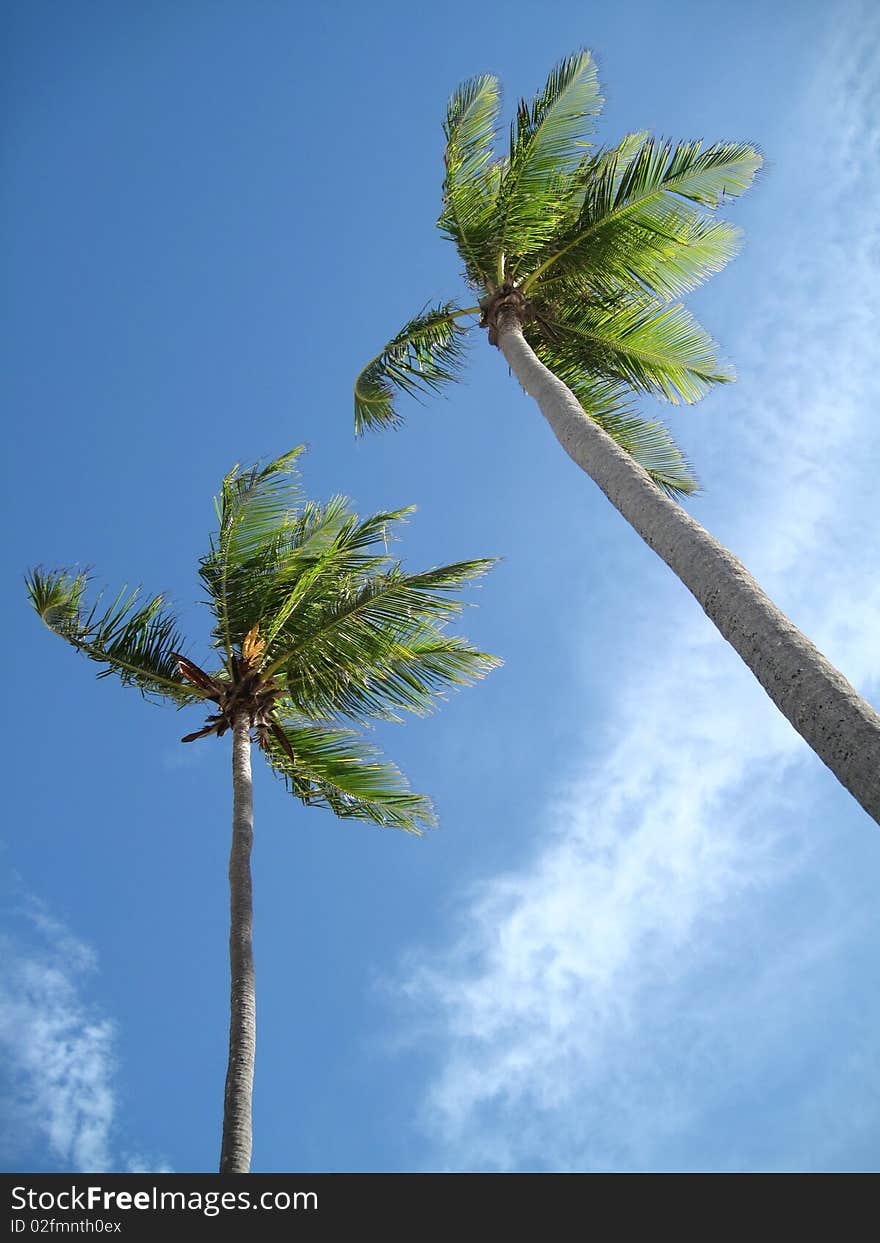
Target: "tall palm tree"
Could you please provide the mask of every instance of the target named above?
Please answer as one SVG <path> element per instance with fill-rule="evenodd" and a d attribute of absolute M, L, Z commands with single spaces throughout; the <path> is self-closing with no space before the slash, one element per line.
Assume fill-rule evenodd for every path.
<path fill-rule="evenodd" d="M 198 568 L 213 619 L 207 670 L 183 654 L 184 642 L 177 622 L 160 595 L 143 604 L 138 590 L 123 589 L 112 601 L 87 603 L 88 575 L 76 572 L 32 570 L 26 578 L 30 599 L 45 624 L 92 660 L 146 697 L 179 705 L 213 705 L 204 726 L 182 738 L 183 742 L 232 733 L 233 821 L 229 869 L 231 1008 L 220 1173 L 248 1172 L 252 1145 L 251 1110 L 255 1044 L 255 1014 L 250 857 L 253 837 L 251 742 L 254 737 L 272 769 L 304 804 L 329 808 L 336 814 L 417 833 L 434 821 L 429 800 L 411 791 L 397 768 L 381 759 L 346 722 L 400 719 L 400 711 L 427 713 L 448 688 L 467 684 L 499 663 L 445 628 L 461 609 L 460 589 L 483 574 L 492 562 L 475 559 L 408 575 L 386 550 L 390 532 L 412 509 L 378 513 L 361 521 L 342 496 L 322 505 L 301 499 L 295 466 L 301 446 L 268 465 L 230 471 L 215 502 L 220 526 Z"/>
<path fill-rule="evenodd" d="M 500 88 L 488 74 L 466 81 L 450 99 L 444 129 L 446 170 L 439 227 L 457 247 L 474 305 L 450 302 L 428 307 L 411 320 L 361 372 L 354 387 L 356 431 L 398 424 L 395 396 L 436 390 L 459 374 L 467 329 L 482 325 L 525 391 L 535 399 L 563 448 L 680 578 L 798 732 L 874 819 L 880 821 L 880 716 L 764 593 L 743 565 L 676 502 L 698 487 L 690 466 L 663 423 L 642 417 L 632 406 L 633 394 L 650 393 L 676 404 L 697 402 L 711 386 L 733 380 L 733 371 L 718 360 L 715 343 L 677 299 L 724 266 L 738 250 L 740 231 L 712 213 L 749 187 L 763 160 L 755 147 L 741 143 L 668 142 L 634 132 L 612 147 L 595 148 L 586 141 L 603 102 L 591 53 L 582 51 L 558 63 L 533 102 L 520 101 L 505 154 L 495 154 Z"/>

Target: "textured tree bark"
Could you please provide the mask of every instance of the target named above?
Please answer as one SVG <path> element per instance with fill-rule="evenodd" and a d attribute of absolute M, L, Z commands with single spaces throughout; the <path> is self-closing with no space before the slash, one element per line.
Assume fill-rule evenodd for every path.
<path fill-rule="evenodd" d="M 726 639 L 733 646 L 782 713 L 873 819 L 880 822 L 880 716 L 764 593 L 742 563 L 654 484 L 646 472 L 585 414 L 571 391 L 541 363 L 524 337 L 515 314 L 499 316 L 497 343 L 515 376 L 538 405 L 565 451 L 593 480 L 649 546 L 673 569 Z"/>
<path fill-rule="evenodd" d="M 233 826 L 229 868 L 230 900 L 230 1018 L 229 1055 L 225 1091 L 220 1173 L 249 1173 L 252 1148 L 252 1099 L 255 1053 L 255 984 L 252 939 L 252 889 L 250 860 L 253 838 L 253 810 L 249 721 L 244 713 L 236 717 L 233 728 L 232 772 L 233 776 Z"/>

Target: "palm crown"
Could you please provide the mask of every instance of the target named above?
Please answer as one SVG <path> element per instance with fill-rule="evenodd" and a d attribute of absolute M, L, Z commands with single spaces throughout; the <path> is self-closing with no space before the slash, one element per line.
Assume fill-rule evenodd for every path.
<path fill-rule="evenodd" d="M 663 423 L 642 418 L 632 407 L 632 393 L 650 393 L 675 403 L 699 401 L 711 385 L 733 379 L 733 371 L 718 360 L 715 343 L 677 299 L 726 265 L 739 248 L 740 230 L 710 213 L 748 188 L 763 160 L 754 147 L 740 143 L 668 143 L 638 132 L 607 148 L 593 148 L 586 140 L 603 104 L 594 59 L 586 50 L 560 61 L 533 102 L 519 102 L 506 154 L 495 154 L 500 92 L 496 78 L 485 74 L 467 81 L 450 98 L 444 130 L 446 138 L 443 204 L 438 226 L 457 246 L 468 286 L 481 294 L 475 306 L 446 303 L 424 309 L 363 369 L 355 385 L 355 423 L 358 431 L 399 422 L 394 396 L 434 390 L 459 375 L 466 331 L 477 322 L 493 331 L 493 311 L 501 300 L 515 300 L 527 341 L 543 363 L 568 385 L 586 412 L 646 469 L 653 480 L 670 495 L 690 493 L 698 487 L 690 466 Z"/>
<path fill-rule="evenodd" d="M 399 720 L 401 711 L 426 713 L 447 688 L 469 683 L 499 662 L 444 629 L 461 610 L 460 589 L 484 573 L 492 562 L 475 559 L 408 575 L 386 550 L 390 532 L 412 509 L 382 512 L 361 521 L 343 496 L 322 505 L 302 498 L 295 474 L 301 446 L 268 465 L 230 471 L 215 502 L 220 526 L 198 570 L 213 617 L 211 645 L 220 665 L 209 673 L 183 654 L 184 641 L 177 622 L 161 596 L 142 604 L 139 591 L 122 591 L 109 605 L 100 597 L 87 604 L 88 577 L 85 573 L 32 571 L 26 580 L 31 601 L 46 624 L 91 659 L 147 697 L 186 706 L 204 702 L 215 706 L 204 727 L 182 739 L 187 742 L 230 729 L 237 713 L 245 712 L 270 765 L 304 803 L 323 805 L 340 815 L 416 831 L 434 819 L 428 799 L 412 791 L 394 765 L 382 761 L 350 723 L 372 718 Z"/>

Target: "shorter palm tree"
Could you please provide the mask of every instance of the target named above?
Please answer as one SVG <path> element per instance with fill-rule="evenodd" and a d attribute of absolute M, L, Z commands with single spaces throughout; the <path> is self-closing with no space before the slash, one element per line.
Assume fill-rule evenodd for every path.
<path fill-rule="evenodd" d="M 418 833 L 435 819 L 428 799 L 412 791 L 396 766 L 382 760 L 350 724 L 374 718 L 399 721 L 401 710 L 425 714 L 449 688 L 471 683 L 499 662 L 445 629 L 462 608 L 459 590 L 481 576 L 492 562 L 475 559 L 408 575 L 386 551 L 389 533 L 412 509 L 382 512 L 361 521 L 343 496 L 322 505 L 302 498 L 295 473 L 301 446 L 268 465 L 230 471 L 215 502 L 220 527 L 198 569 L 213 617 L 209 671 L 184 654 L 184 638 L 162 595 L 142 604 L 139 591 L 124 589 L 108 605 L 101 596 L 87 604 L 88 574 L 35 569 L 26 576 L 31 602 L 47 626 L 92 660 L 149 699 L 186 705 L 212 704 L 205 726 L 183 737 L 184 742 L 232 733 L 233 821 L 229 871 L 231 1010 L 220 1173 L 248 1172 L 252 1145 L 251 1109 L 255 1046 L 255 1008 L 250 857 L 253 837 L 251 742 L 255 738 L 271 768 L 304 804 L 327 807 L 337 815 Z"/>

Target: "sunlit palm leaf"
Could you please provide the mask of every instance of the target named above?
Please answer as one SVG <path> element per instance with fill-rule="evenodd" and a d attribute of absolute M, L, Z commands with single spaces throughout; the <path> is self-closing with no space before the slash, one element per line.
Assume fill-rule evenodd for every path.
<path fill-rule="evenodd" d="M 621 210 L 634 205 L 659 191 L 675 194 L 710 208 L 718 208 L 726 201 L 743 193 L 749 188 L 764 159 L 754 146 L 744 143 L 717 143 L 704 148 L 701 140 L 676 144 L 656 139 L 649 139 L 628 167 L 615 195 L 614 208 Z"/>
<path fill-rule="evenodd" d="M 220 528 L 206 557 L 201 559 L 199 574 L 208 591 L 216 619 L 214 641 L 226 650 L 227 663 L 232 660 L 233 651 L 259 616 L 248 616 L 241 594 L 248 582 L 250 592 L 256 591 L 262 576 L 274 563 L 278 544 L 285 538 L 285 526 L 302 495 L 295 464 L 305 447 L 299 446 L 266 465 L 257 465 L 243 470 L 237 465 L 224 478 L 220 495 L 215 501 Z"/>
<path fill-rule="evenodd" d="M 632 215 L 615 219 L 610 226 L 586 238 L 579 249 L 568 251 L 533 288 L 532 296 L 545 303 L 576 294 L 580 297 L 611 296 L 631 291 L 637 297 L 647 292 L 664 299 L 676 298 L 695 289 L 710 276 L 722 270 L 739 251 L 742 232 L 728 221 L 711 219 L 702 212 L 679 207 L 667 200 L 648 205 Z"/>
<path fill-rule="evenodd" d="M 374 562 L 362 550 L 348 547 L 348 538 L 358 519 L 350 512 L 347 498 L 335 497 L 326 506 L 308 502 L 299 510 L 292 510 L 282 516 L 274 539 L 266 544 L 249 560 L 228 566 L 225 578 L 225 618 L 233 637 L 244 635 L 253 623 L 259 622 L 269 657 L 277 634 L 297 607 L 309 583 L 323 573 L 332 590 L 339 575 L 351 574 L 357 567 L 366 571 Z"/>
<path fill-rule="evenodd" d="M 278 647 L 289 646 L 338 599 L 341 590 L 348 591 L 352 584 L 362 582 L 365 576 L 390 563 L 387 551 L 388 542 L 395 537 L 393 528 L 414 511 L 414 507 L 379 512 L 362 521 L 349 508 L 347 498 L 335 498 L 330 506 L 324 507 L 311 503 L 292 525 L 287 546 L 281 550 L 271 596 L 262 612 L 268 655 L 271 660 Z"/>
<path fill-rule="evenodd" d="M 490 241 L 494 228 L 496 195 L 501 173 L 500 166 L 493 161 L 499 101 L 498 82 L 492 75 L 481 75 L 461 85 L 449 101 L 444 129 L 446 144 L 444 155 L 446 171 L 443 187 L 443 209 L 437 225 L 457 246 L 464 262 L 467 280 L 474 286 L 483 287 L 492 279 L 494 265 Z"/>
<path fill-rule="evenodd" d="M 587 302 L 566 308 L 565 313 L 549 323 L 552 340 L 549 348 L 558 366 L 581 368 L 602 377 L 627 381 L 634 389 L 665 397 L 674 404 L 695 402 L 701 399 L 713 384 L 728 382 L 735 378 L 732 369 L 719 361 L 713 341 L 690 313 L 680 304 L 660 306 L 642 301 L 625 300 L 616 302 Z"/>
<path fill-rule="evenodd" d="M 329 713 L 355 720 L 369 717 L 399 722 L 403 711 L 423 715 L 433 711 L 447 690 L 469 685 L 500 663 L 461 639 L 446 636 L 429 626 L 419 625 L 392 646 L 362 654 L 362 660 L 353 659 L 353 650 L 339 645 L 312 650 L 307 664 L 299 662 L 299 677 L 288 665 L 286 684 L 291 701 L 304 715 L 318 719 Z"/>
<path fill-rule="evenodd" d="M 394 564 L 386 573 L 344 586 L 326 606 L 298 614 L 296 634 L 288 634 L 289 647 L 274 657 L 270 669 L 283 674 L 291 701 L 305 716 L 335 713 L 353 717 L 364 715 L 397 720 L 400 708 L 418 712 L 429 711 L 445 664 L 447 685 L 462 685 L 485 673 L 495 662 L 463 641 L 453 642 L 441 633 L 443 626 L 461 611 L 460 589 L 485 573 L 492 563 L 484 560 L 454 564 L 417 575 L 406 575 Z"/>
<path fill-rule="evenodd" d="M 296 465 L 305 448 L 301 445 L 265 465 L 259 464 L 246 469 L 236 466 L 224 479 L 218 505 L 220 527 L 217 542 L 231 561 L 244 563 L 276 538 L 280 527 L 303 497 Z"/>
<path fill-rule="evenodd" d="M 570 174 L 584 159 L 584 140 L 592 131 L 593 121 L 603 107 L 595 64 L 589 51 L 581 51 L 556 64 L 543 89 L 531 103 L 521 100 L 511 130 L 510 153 L 498 193 L 497 245 L 499 265 L 497 280 L 514 276 L 525 261 L 552 238 L 567 208 L 566 192 L 571 186 Z"/>
<path fill-rule="evenodd" d="M 399 424 L 400 417 L 393 404 L 396 393 L 414 395 L 439 390 L 445 382 L 457 379 L 463 358 L 463 328 L 456 322 L 458 317 L 469 313 L 449 302 L 433 309 L 422 312 L 409 322 L 361 372 L 356 381 L 354 390 L 355 430 L 360 435 L 367 429 Z"/>
<path fill-rule="evenodd" d="M 164 608 L 164 598 L 160 595 L 139 607 L 140 589 L 123 589 L 108 606 L 100 593 L 90 606 L 85 599 L 90 579 L 86 573 L 75 574 L 65 570 L 46 572 L 36 568 L 26 576 L 26 585 L 32 605 L 48 627 L 95 662 L 105 666 L 97 676 L 117 675 L 123 684 L 137 687 L 144 696 L 169 699 L 179 704 L 190 703 L 202 698 L 194 688 L 184 683 L 179 675 L 175 653 L 183 648 L 184 642 L 173 614 Z"/>
<path fill-rule="evenodd" d="M 379 759 L 378 754 L 353 731 L 300 724 L 287 720 L 279 726 L 284 735 L 286 746 L 271 732 L 267 740 L 267 756 L 272 767 L 283 777 L 291 792 L 308 804 L 326 807 L 342 818 L 353 818 L 418 834 L 436 821 L 429 800 L 411 791 L 405 778 L 393 764 Z"/>
<path fill-rule="evenodd" d="M 584 170 L 583 184 L 585 190 L 601 177 L 609 176 L 611 186 L 615 191 L 626 171 L 637 157 L 649 135 L 647 130 L 628 133 L 615 146 L 596 151 Z"/>
<path fill-rule="evenodd" d="M 569 268 L 590 261 L 591 247 L 598 247 L 598 236 L 628 217 L 636 224 L 650 225 L 653 218 L 650 208 L 671 195 L 712 209 L 749 188 L 762 162 L 761 154 L 749 144 L 721 143 L 703 149 L 700 142 L 673 144 L 648 138 L 634 158 L 611 160 L 596 169 L 588 183 L 579 219 L 565 235 L 555 238 L 549 253 L 530 274 L 524 283 L 525 292 L 531 292 L 552 269 L 566 263 Z"/>

